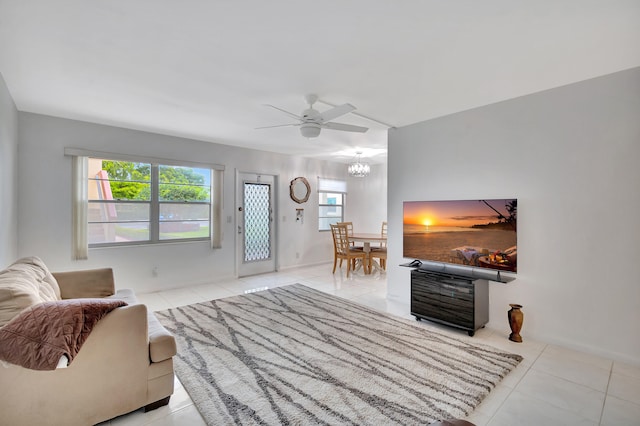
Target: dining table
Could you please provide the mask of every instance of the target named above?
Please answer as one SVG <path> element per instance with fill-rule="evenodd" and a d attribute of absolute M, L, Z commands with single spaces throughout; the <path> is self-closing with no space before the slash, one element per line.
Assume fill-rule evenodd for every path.
<path fill-rule="evenodd" d="M 363 242 L 363 250 L 366 254 L 366 260 L 369 266 L 367 267 L 365 264 L 364 270 L 365 274 L 371 274 L 372 270 L 371 266 L 378 270 L 383 270 L 380 266 L 377 261 L 372 261 L 371 256 L 371 244 L 378 244 L 382 245 L 386 247 L 387 235 L 383 236 L 379 233 L 354 233 L 349 236 L 349 240 L 355 242 Z"/>

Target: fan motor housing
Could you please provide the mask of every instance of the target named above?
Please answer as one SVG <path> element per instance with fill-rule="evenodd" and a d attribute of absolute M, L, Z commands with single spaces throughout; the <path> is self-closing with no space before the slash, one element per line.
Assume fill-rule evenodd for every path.
<path fill-rule="evenodd" d="M 316 119 L 320 113 L 316 110 L 312 108 L 311 108 L 304 110 L 302 113 L 302 117 L 305 119 Z"/>

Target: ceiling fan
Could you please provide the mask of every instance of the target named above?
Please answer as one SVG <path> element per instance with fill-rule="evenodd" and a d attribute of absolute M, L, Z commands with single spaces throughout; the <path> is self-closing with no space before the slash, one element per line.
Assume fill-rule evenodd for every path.
<path fill-rule="evenodd" d="M 365 133 L 369 128 L 353 125 L 333 122 L 332 120 L 354 111 L 356 108 L 352 105 L 348 103 L 336 106 L 323 112 L 319 112 L 313 108 L 314 103 L 318 100 L 318 96 L 314 94 L 310 94 L 304 97 L 310 107 L 302 111 L 301 115 L 297 115 L 272 105 L 266 104 L 268 106 L 284 113 L 297 120 L 298 122 L 271 126 L 259 127 L 257 129 L 293 126 L 298 126 L 303 137 L 312 138 L 318 137 L 322 128 L 344 131 Z"/>

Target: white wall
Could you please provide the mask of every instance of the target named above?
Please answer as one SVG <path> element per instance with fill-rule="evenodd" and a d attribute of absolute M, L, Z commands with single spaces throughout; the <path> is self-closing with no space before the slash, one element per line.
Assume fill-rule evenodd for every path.
<path fill-rule="evenodd" d="M 347 181 L 348 193 L 346 198 L 345 217 L 345 221 L 354 221 L 354 231 L 366 233 L 380 233 L 382 222 L 387 220 L 387 165 L 386 164 L 379 164 L 371 165 L 371 172 L 369 176 L 362 178 L 349 177 Z"/>
<path fill-rule="evenodd" d="M 0 73 L 0 269 L 12 263 L 18 253 L 18 211 L 17 207 L 18 199 L 17 161 L 18 155 L 18 113 L 16 107 L 3 78 Z"/>
<path fill-rule="evenodd" d="M 510 284 L 492 283 L 490 287 L 490 327 L 508 333 L 506 314 L 508 303 L 524 304 L 523 339 L 533 338 L 640 364 L 640 264 L 638 260 L 640 235 L 640 67 L 630 70 L 412 125 L 389 132 L 389 246 L 388 297 L 409 301 L 409 269 L 395 266 L 402 262 L 402 202 L 406 200 L 471 199 L 518 197 L 518 278 Z"/>
<path fill-rule="evenodd" d="M 332 260 L 333 251 L 330 233 L 317 231 L 317 176 L 346 179 L 346 165 L 173 137 L 20 112 L 19 116 L 19 255 L 39 255 L 52 270 L 66 270 L 113 266 L 119 287 L 130 287 L 142 292 L 216 281 L 235 276 L 235 219 L 230 224 L 226 220 L 227 216 L 235 217 L 235 170 L 279 175 L 277 202 L 279 210 L 277 228 L 279 243 L 278 258 L 280 269 L 301 265 L 316 264 Z M 71 147 L 136 155 L 149 155 L 161 158 L 211 162 L 225 165 L 224 186 L 224 233 L 222 249 L 212 250 L 204 243 L 198 243 L 91 249 L 88 261 L 72 261 L 71 256 L 71 160 L 63 155 L 64 147 Z M 311 184 L 312 193 L 308 202 L 299 206 L 289 198 L 289 182 L 296 176 L 306 176 Z M 295 221 L 295 208 L 305 208 L 305 217 L 302 225 Z M 158 266 L 159 277 L 152 277 L 153 266 Z M 296 251 L 301 256 L 296 260 Z"/>

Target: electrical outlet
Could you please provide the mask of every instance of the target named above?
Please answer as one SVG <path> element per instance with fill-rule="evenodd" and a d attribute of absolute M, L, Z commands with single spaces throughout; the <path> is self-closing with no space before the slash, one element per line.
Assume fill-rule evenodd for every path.
<path fill-rule="evenodd" d="M 153 277 L 157 277 L 159 275 L 159 271 L 157 266 L 154 266 L 152 269 L 152 275 Z"/>
<path fill-rule="evenodd" d="M 298 252 L 296 252 L 296 259 L 299 259 L 300 255 L 300 253 Z"/>

